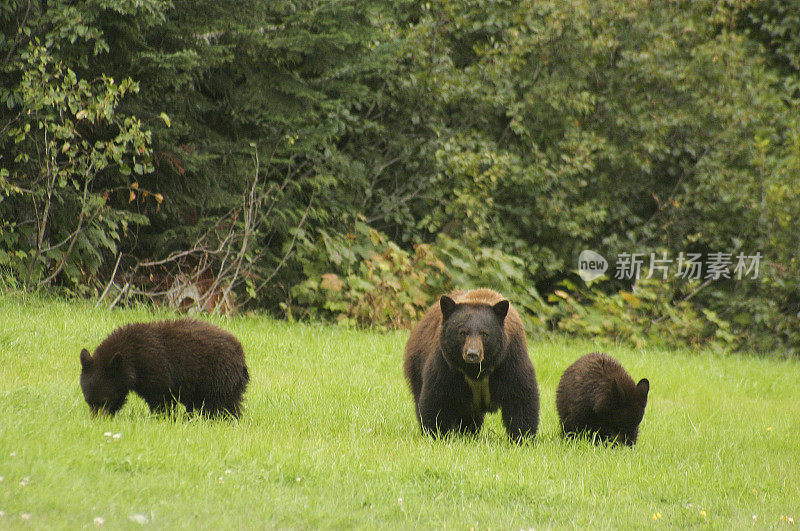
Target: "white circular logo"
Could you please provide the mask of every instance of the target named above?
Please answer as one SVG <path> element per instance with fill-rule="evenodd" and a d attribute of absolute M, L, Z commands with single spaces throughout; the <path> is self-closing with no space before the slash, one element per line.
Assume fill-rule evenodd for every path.
<path fill-rule="evenodd" d="M 608 270 L 608 262 L 603 256 L 596 252 L 591 250 L 583 250 L 580 254 L 578 260 L 578 275 L 586 282 L 591 281 L 603 275 Z"/>

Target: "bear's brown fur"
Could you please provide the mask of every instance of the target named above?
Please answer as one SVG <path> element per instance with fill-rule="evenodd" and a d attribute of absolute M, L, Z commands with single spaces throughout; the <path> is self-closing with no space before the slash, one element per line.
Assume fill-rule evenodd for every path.
<path fill-rule="evenodd" d="M 507 432 L 515 440 L 534 436 L 538 428 L 539 394 L 535 371 L 528 356 L 523 324 L 517 312 L 501 294 L 488 289 L 457 291 L 443 297 L 427 311 L 411 332 L 404 354 L 404 372 L 413 395 L 417 417 L 424 432 L 435 435 L 451 432 L 474 433 L 480 429 L 485 413 L 500 409 Z"/>
<path fill-rule="evenodd" d="M 638 428 L 643 416 L 649 390 L 649 380 L 643 379 L 636 384 L 618 361 L 604 353 L 591 353 L 580 358 L 565 371 L 560 380 L 556 395 L 556 404 L 563 432 L 570 436 L 585 432 L 590 435 L 595 435 L 602 441 L 632 445 L 636 442 L 638 435 Z"/>
<path fill-rule="evenodd" d="M 97 347 L 93 357 L 84 348 L 79 356 L 82 368 L 80 382 L 84 396 L 93 413 L 103 411 L 113 415 L 122 407 L 129 391 L 134 391 L 144 399 L 153 412 L 163 412 L 176 402 L 184 404 L 189 412 L 197 410 L 211 416 L 226 413 L 239 418 L 241 411 L 241 398 L 250 379 L 242 346 L 233 335 L 207 322 L 186 319 L 155 322 L 130 324 L 116 329 Z"/>

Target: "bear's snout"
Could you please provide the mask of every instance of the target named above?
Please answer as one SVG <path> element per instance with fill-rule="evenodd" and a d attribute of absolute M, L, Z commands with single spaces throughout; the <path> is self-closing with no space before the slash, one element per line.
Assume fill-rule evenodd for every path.
<path fill-rule="evenodd" d="M 483 362 L 484 356 L 482 341 L 479 337 L 468 337 L 464 345 L 463 352 L 463 358 L 467 363 L 474 364 Z"/>

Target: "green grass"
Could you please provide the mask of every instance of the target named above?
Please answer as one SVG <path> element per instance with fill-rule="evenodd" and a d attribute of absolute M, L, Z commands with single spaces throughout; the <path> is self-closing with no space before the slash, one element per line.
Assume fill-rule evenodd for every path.
<path fill-rule="evenodd" d="M 78 384 L 80 348 L 93 349 L 116 325 L 168 316 L 141 309 L 112 311 L 94 309 L 90 303 L 53 301 L 0 295 L 0 512 L 0 527 L 93 527 L 96 516 L 104 519 L 105 527 L 140 527 L 130 517 L 145 517 L 149 526 L 198 528 L 330 527 L 471 528 L 698 526 L 717 528 L 778 526 L 790 518 L 800 521 L 800 362 L 735 356 L 721 357 L 702 352 L 610 348 L 635 379 L 649 377 L 652 389 L 638 444 L 634 449 L 597 446 L 558 437 L 554 395 L 560 372 L 595 345 L 558 338 L 530 343 L 529 348 L 539 379 L 543 403 L 539 435 L 533 444 L 518 446 L 508 442 L 498 415 L 490 415 L 479 437 L 435 441 L 420 435 L 401 370 L 401 356 L 407 334 L 354 331 L 333 327 L 283 323 L 252 315 L 215 321 L 238 336 L 245 348 L 252 377 L 241 422 L 152 416 L 141 399 L 132 395 L 117 417 L 91 419 Z"/>

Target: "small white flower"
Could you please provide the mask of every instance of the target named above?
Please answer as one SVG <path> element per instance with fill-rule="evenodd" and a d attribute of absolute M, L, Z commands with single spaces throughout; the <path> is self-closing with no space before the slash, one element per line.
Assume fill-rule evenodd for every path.
<path fill-rule="evenodd" d="M 16 457 L 17 453 L 16 451 L 10 453 L 10 457 Z"/>
<path fill-rule="evenodd" d="M 27 521 L 30 520 L 31 516 L 31 514 L 29 513 L 23 513 L 21 514 L 21 518 L 23 521 Z"/>
<path fill-rule="evenodd" d="M 108 431 L 110 432 L 105 432 L 104 435 L 106 437 L 112 437 L 112 432 Z"/>
<path fill-rule="evenodd" d="M 0 476 L 0 482 L 1 484 L 4 480 L 5 479 L 4 476 Z"/>
<path fill-rule="evenodd" d="M 225 472 L 226 475 L 228 475 L 232 473 L 232 470 L 230 469 L 226 469 Z"/>
<path fill-rule="evenodd" d="M 148 519 L 146 515 L 137 513 L 130 516 L 129 515 L 129 520 L 135 523 L 142 525 L 146 524 L 148 521 Z"/>
<path fill-rule="evenodd" d="M 302 479 L 301 477 L 296 477 L 296 482 L 299 483 L 303 480 Z"/>
<path fill-rule="evenodd" d="M 6 511 L 0 510 L 0 518 L 1 518 L 5 517 L 6 513 L 4 512 Z"/>
<path fill-rule="evenodd" d="M 19 483 L 20 487 L 24 487 L 28 485 L 30 483 L 31 479 L 31 477 L 29 476 L 27 476 L 22 479 L 21 479 Z"/>
<path fill-rule="evenodd" d="M 122 435 L 121 433 L 116 433 L 112 436 L 115 441 L 117 441 L 121 439 Z"/>
<path fill-rule="evenodd" d="M 103 526 L 105 522 L 105 521 L 101 516 L 100 518 L 99 516 L 94 518 L 94 524 L 97 526 Z"/>

